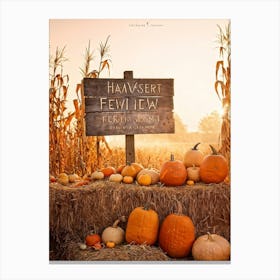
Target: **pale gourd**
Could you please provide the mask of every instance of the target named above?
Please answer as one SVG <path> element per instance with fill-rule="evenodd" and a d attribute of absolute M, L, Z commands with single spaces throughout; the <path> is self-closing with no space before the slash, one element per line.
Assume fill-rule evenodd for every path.
<path fill-rule="evenodd" d="M 217 234 L 210 234 L 209 232 L 205 235 L 203 235 L 197 238 L 194 243 L 192 249 L 192 253 L 194 260 L 213 261 L 218 261 L 229 260 L 230 256 L 230 244 L 226 239 L 221 236 Z"/>
<path fill-rule="evenodd" d="M 57 178 L 58 183 L 62 184 L 63 185 L 67 185 L 69 182 L 69 178 L 67 174 L 65 173 L 60 173 L 58 176 L 58 180 Z"/>
<path fill-rule="evenodd" d="M 188 178 L 189 180 L 193 180 L 194 182 L 198 182 L 200 179 L 200 168 L 194 165 L 192 167 L 188 167 L 187 170 Z"/>
<path fill-rule="evenodd" d="M 104 178 L 104 173 L 100 171 L 94 171 L 91 175 L 91 179 L 94 180 L 100 180 Z"/>
<path fill-rule="evenodd" d="M 117 182 L 118 183 L 122 182 L 123 178 L 124 177 L 120 174 L 117 173 L 115 174 L 110 175 L 109 180 L 109 181 L 113 182 Z"/>
<path fill-rule="evenodd" d="M 103 242 L 104 243 L 106 244 L 108 242 L 113 242 L 117 245 L 122 243 L 124 240 L 125 234 L 124 230 L 120 227 L 118 225 L 120 221 L 122 218 L 124 222 L 124 217 L 121 218 L 121 219 L 117 219 L 113 224 L 113 225 L 106 228 L 104 230 L 101 237 Z"/>
<path fill-rule="evenodd" d="M 77 181 L 81 180 L 80 176 L 74 173 L 75 174 L 71 174 L 67 177 L 69 177 L 69 182 L 72 183 L 76 182 Z"/>

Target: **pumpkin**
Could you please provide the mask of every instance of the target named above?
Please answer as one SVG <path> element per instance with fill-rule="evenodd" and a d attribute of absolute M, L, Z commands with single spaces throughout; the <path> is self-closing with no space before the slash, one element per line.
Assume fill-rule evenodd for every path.
<path fill-rule="evenodd" d="M 71 174 L 67 177 L 69 177 L 69 182 L 72 183 L 73 183 L 80 180 L 81 179 L 80 176 L 74 173 L 75 174 Z"/>
<path fill-rule="evenodd" d="M 60 173 L 58 176 L 58 180 L 57 178 L 58 183 L 62 184 L 63 185 L 67 185 L 69 182 L 69 178 L 67 174 L 65 173 Z"/>
<path fill-rule="evenodd" d="M 230 256 L 230 243 L 223 237 L 219 235 L 215 234 L 210 234 L 209 232 L 205 235 L 203 235 L 197 238 L 194 243 L 192 249 L 192 254 L 194 259 L 197 260 L 212 261 L 229 260 Z"/>
<path fill-rule="evenodd" d="M 138 185 L 147 186 L 151 185 L 152 179 L 150 175 L 148 174 L 143 174 L 139 176 L 137 180 L 137 182 L 140 184 Z"/>
<path fill-rule="evenodd" d="M 130 176 L 124 176 L 123 178 L 123 182 L 127 184 L 130 184 L 134 182 L 134 178 Z"/>
<path fill-rule="evenodd" d="M 176 160 L 174 160 L 174 156 L 172 153 L 170 161 L 166 161 L 162 166 L 160 172 L 160 180 L 164 185 L 169 186 L 179 186 L 183 185 L 187 178 L 187 172 L 185 167 L 182 161 Z"/>
<path fill-rule="evenodd" d="M 96 243 L 100 243 L 101 242 L 101 238 L 99 234 L 94 233 L 90 233 L 90 234 L 86 236 L 86 245 L 90 246 L 94 246 Z"/>
<path fill-rule="evenodd" d="M 116 170 L 117 173 L 121 174 L 121 173 L 123 169 L 123 168 L 127 165 L 123 164 L 119 166 L 118 166 Z"/>
<path fill-rule="evenodd" d="M 187 180 L 187 185 L 192 186 L 196 183 L 192 180 Z"/>
<path fill-rule="evenodd" d="M 117 219 L 113 224 L 112 226 L 105 228 L 102 234 L 102 240 L 105 244 L 108 242 L 113 242 L 117 245 L 122 243 L 124 240 L 125 233 L 123 229 L 120 227 L 118 225 L 120 221 L 120 220 L 125 221 L 124 217 L 120 218 L 122 219 Z"/>
<path fill-rule="evenodd" d="M 197 182 L 200 180 L 200 167 L 196 167 L 194 164 L 192 167 L 188 167 L 187 169 L 188 179 Z"/>
<path fill-rule="evenodd" d="M 159 177 L 160 179 L 159 172 L 159 171 L 155 169 L 144 169 L 140 171 L 137 175 L 137 181 L 139 177 L 139 176 L 145 174 L 146 174 L 150 175 L 152 182 L 151 180 L 151 184 L 155 184 L 159 182 Z"/>
<path fill-rule="evenodd" d="M 184 160 L 183 161 L 186 168 L 189 167 L 194 166 L 192 165 L 199 166 L 202 162 L 204 157 L 203 153 L 199 150 L 197 148 L 200 143 L 200 142 L 196 144 L 195 144 L 193 148 L 187 151 L 184 156 Z"/>
<path fill-rule="evenodd" d="M 219 183 L 224 181 L 228 174 L 229 170 L 228 164 L 227 161 L 223 155 L 217 153 L 217 152 L 214 147 L 210 145 L 211 151 L 212 149 L 212 154 L 206 156 L 201 164 L 200 169 L 200 179 L 205 183 Z"/>
<path fill-rule="evenodd" d="M 116 173 L 116 169 L 115 168 L 111 166 L 106 166 L 108 167 L 105 167 L 100 170 L 104 175 L 105 177 L 109 177 L 111 174 L 115 174 Z"/>
<path fill-rule="evenodd" d="M 106 245 L 106 247 L 111 248 L 113 248 L 117 245 L 113 242 L 107 242 Z"/>
<path fill-rule="evenodd" d="M 136 171 L 136 175 L 142 170 L 145 168 L 139 163 L 134 163 L 136 162 L 132 163 L 131 162 L 131 166 L 133 166 L 134 167 Z"/>
<path fill-rule="evenodd" d="M 109 178 L 109 181 L 113 182 L 117 182 L 118 183 L 122 182 L 123 178 L 124 177 L 120 174 L 116 173 L 117 174 L 111 174 Z"/>
<path fill-rule="evenodd" d="M 134 178 L 136 177 L 137 173 L 137 171 L 134 166 L 129 163 L 123 168 L 123 169 L 121 173 L 122 176 L 130 176 Z"/>
<path fill-rule="evenodd" d="M 52 175 L 50 175 L 49 178 L 50 182 L 53 183 L 57 181 L 55 177 Z"/>
<path fill-rule="evenodd" d="M 195 241 L 195 228 L 191 218 L 187 216 L 182 214 L 182 206 L 179 202 L 178 205 L 179 209 L 178 213 L 169 214 L 163 221 L 160 229 L 159 238 L 159 244 L 163 251 L 167 253 L 171 257 L 179 258 L 187 256 L 190 252 L 194 241 Z"/>
<path fill-rule="evenodd" d="M 100 180 L 104 178 L 104 173 L 100 171 L 94 171 L 91 175 L 91 179 L 94 180 Z"/>
<path fill-rule="evenodd" d="M 130 213 L 127 224 L 125 238 L 128 243 L 135 242 L 133 243 L 140 244 L 153 245 L 157 240 L 159 225 L 159 218 L 157 212 L 151 209 L 147 206 L 143 207 L 137 207 Z"/>

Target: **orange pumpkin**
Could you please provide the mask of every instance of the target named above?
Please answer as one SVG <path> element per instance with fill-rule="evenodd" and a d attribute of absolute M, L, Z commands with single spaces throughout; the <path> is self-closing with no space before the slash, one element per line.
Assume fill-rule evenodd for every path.
<path fill-rule="evenodd" d="M 159 182 L 159 171 L 155 169 L 146 169 L 148 168 L 141 170 L 137 175 L 137 181 L 140 176 L 141 175 L 146 174 L 150 175 L 152 180 L 151 183 L 151 184 L 155 184 Z"/>
<path fill-rule="evenodd" d="M 202 162 L 204 157 L 203 153 L 199 150 L 198 149 L 198 145 L 201 143 L 199 142 L 191 149 L 186 152 L 184 156 L 184 160 L 183 161 L 186 168 L 190 167 L 194 165 L 195 166 L 200 166 L 200 165 Z"/>
<path fill-rule="evenodd" d="M 134 166 L 129 163 L 122 169 L 121 175 L 124 177 L 125 176 L 130 176 L 134 178 L 135 178 L 138 172 L 137 171 Z"/>
<path fill-rule="evenodd" d="M 159 225 L 159 218 L 157 212 L 145 206 L 146 207 L 138 207 L 133 210 L 130 214 L 128 219 L 125 238 L 128 243 L 135 242 L 133 243 L 140 244 L 152 245 L 156 242 L 158 233 Z"/>
<path fill-rule="evenodd" d="M 111 166 L 106 166 L 108 167 L 105 167 L 100 170 L 104 175 L 105 177 L 109 177 L 111 175 L 116 173 L 116 169 L 115 168 Z"/>
<path fill-rule="evenodd" d="M 127 184 L 132 184 L 134 182 L 134 178 L 130 176 L 124 176 L 123 178 L 123 182 Z"/>
<path fill-rule="evenodd" d="M 86 245 L 90 246 L 94 246 L 96 243 L 100 243 L 101 242 L 101 238 L 99 234 L 91 233 L 90 234 L 86 236 Z"/>
<path fill-rule="evenodd" d="M 134 167 L 136 171 L 136 175 L 142 170 L 145 168 L 139 163 L 134 163 L 136 162 L 132 163 L 131 162 L 131 166 L 133 166 Z"/>
<path fill-rule="evenodd" d="M 167 253 L 171 257 L 179 258 L 187 256 L 190 252 L 193 244 L 195 240 L 195 228 L 191 218 L 182 214 L 182 207 L 179 203 L 179 210 L 177 214 L 169 214 L 164 220 L 161 226 L 159 236 L 159 244 L 163 251 Z"/>
<path fill-rule="evenodd" d="M 121 173 L 123 169 L 126 165 L 124 164 L 120 165 L 119 165 L 116 170 L 117 173 L 121 174 Z"/>
<path fill-rule="evenodd" d="M 212 154 L 206 156 L 200 166 L 200 179 L 205 183 L 219 183 L 224 181 L 228 174 L 229 170 L 228 164 L 227 161 L 223 155 L 217 153 L 217 152 L 214 147 L 210 145 L 211 151 L 212 149 Z"/>
<path fill-rule="evenodd" d="M 150 175 L 148 174 L 144 174 L 140 175 L 137 179 L 137 183 L 138 181 L 139 185 L 143 186 L 147 186 L 151 185 L 152 181 L 152 179 Z"/>
<path fill-rule="evenodd" d="M 160 181 L 167 186 L 179 186 L 183 185 L 187 178 L 187 172 L 185 167 L 182 161 L 176 160 L 174 160 L 174 155 L 171 154 L 171 159 L 163 164 L 160 171 Z"/>

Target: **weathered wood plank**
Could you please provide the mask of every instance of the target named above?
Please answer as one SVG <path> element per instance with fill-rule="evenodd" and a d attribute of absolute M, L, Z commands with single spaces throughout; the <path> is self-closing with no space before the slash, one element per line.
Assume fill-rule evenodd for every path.
<path fill-rule="evenodd" d="M 116 96 L 122 96 L 126 95 L 135 96 L 174 96 L 174 79 L 134 79 L 130 78 L 126 79 L 101 79 L 83 78 L 84 89 L 84 93 L 86 98 L 90 97 L 109 96 L 107 97 Z"/>
<path fill-rule="evenodd" d="M 175 129 L 174 124 L 173 112 L 167 111 L 159 112 L 141 112 L 143 113 L 133 112 L 128 113 L 126 112 L 118 112 L 114 113 L 106 112 L 102 112 L 86 113 L 86 130 L 87 136 L 96 135 L 119 135 L 142 134 L 174 133 Z"/>
<path fill-rule="evenodd" d="M 174 89 L 174 79 L 133 79 L 133 71 L 126 71 L 124 74 L 124 79 L 100 79 L 84 78 L 83 82 L 85 101 L 85 105 L 86 135 L 123 135 L 163 133 L 174 133 L 173 103 Z"/>
<path fill-rule="evenodd" d="M 148 112 L 157 111 L 168 110 L 172 111 L 174 106 L 173 101 L 173 96 L 143 96 L 139 97 L 131 96 L 126 96 L 124 97 L 113 97 L 109 98 L 105 97 L 99 97 L 87 98 L 85 99 L 86 111 L 87 113 L 92 112 L 116 112 L 114 111 L 123 112 L 128 111 Z"/>

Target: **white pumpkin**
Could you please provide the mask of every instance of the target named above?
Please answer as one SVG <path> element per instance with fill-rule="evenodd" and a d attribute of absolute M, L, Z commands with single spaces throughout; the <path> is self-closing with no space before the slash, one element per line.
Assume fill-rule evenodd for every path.
<path fill-rule="evenodd" d="M 104 173 L 100 171 L 94 171 L 91 175 L 91 179 L 94 180 L 100 180 L 104 178 Z"/>
<path fill-rule="evenodd" d="M 198 167 L 194 165 L 192 167 L 188 167 L 187 170 L 188 178 L 189 180 L 193 180 L 194 182 L 198 182 L 200 179 L 200 167 Z"/>
<path fill-rule="evenodd" d="M 109 181 L 113 182 L 117 182 L 118 183 L 122 182 L 123 178 L 124 177 L 120 174 L 116 173 L 117 174 L 111 174 L 109 178 Z"/>
<path fill-rule="evenodd" d="M 192 254 L 194 259 L 197 260 L 214 261 L 229 260 L 230 256 L 230 243 L 223 237 L 217 234 L 212 234 L 208 233 L 205 235 L 203 235 L 197 238 L 194 243 L 192 249 Z"/>
<path fill-rule="evenodd" d="M 108 242 L 113 242 L 117 245 L 122 243 L 124 240 L 125 234 L 124 230 L 120 227 L 119 228 L 118 224 L 120 221 L 120 219 L 119 219 L 115 221 L 113 225 L 106 228 L 104 230 L 101 237 L 103 242 L 104 243 L 106 244 Z"/>

